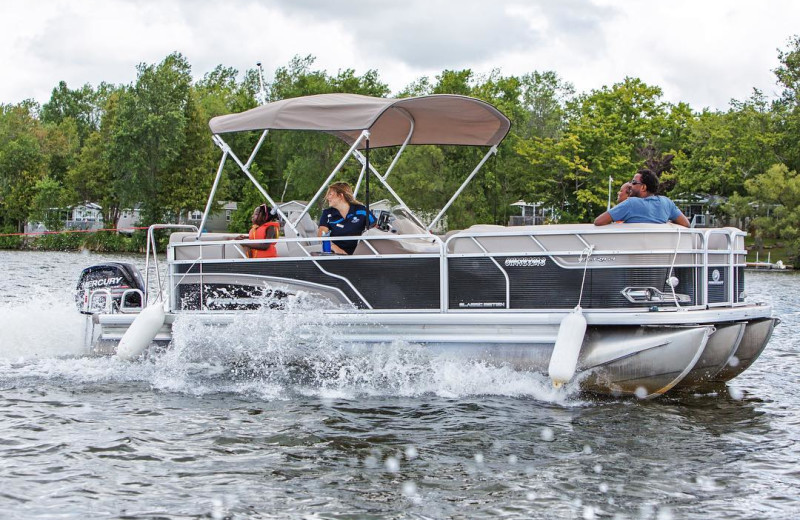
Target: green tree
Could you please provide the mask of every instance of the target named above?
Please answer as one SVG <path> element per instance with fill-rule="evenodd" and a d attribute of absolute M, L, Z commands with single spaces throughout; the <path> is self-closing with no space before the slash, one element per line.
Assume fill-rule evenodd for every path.
<path fill-rule="evenodd" d="M 522 125 L 516 126 L 516 133 L 523 138 L 535 137 L 557 139 L 562 133 L 566 123 L 566 104 L 575 94 L 574 86 L 570 83 L 560 79 L 554 71 L 541 72 L 535 71 L 524 75 L 521 79 L 522 97 L 521 101 L 522 107 L 527 113 Z"/>
<path fill-rule="evenodd" d="M 35 194 L 32 201 L 31 211 L 29 216 L 38 221 L 43 223 L 48 230 L 62 230 L 64 223 L 61 217 L 61 210 L 65 205 L 65 193 L 61 183 L 48 177 L 44 177 L 36 182 L 34 188 Z"/>
<path fill-rule="evenodd" d="M 181 207 L 180 195 L 163 188 L 168 182 L 167 176 L 178 170 L 187 141 L 187 128 L 189 124 L 188 108 L 191 92 L 191 81 L 190 66 L 184 57 L 178 53 L 168 55 L 159 65 L 139 64 L 136 85 L 121 91 L 110 153 L 111 160 L 121 171 L 122 179 L 129 187 L 123 195 L 123 203 L 130 207 L 141 203 L 143 224 L 160 221 L 167 218 L 170 210 L 174 213 L 176 208 Z"/>
<path fill-rule="evenodd" d="M 38 105 L 32 101 L 24 101 L 16 105 L 0 105 L 0 228 L 20 232 L 24 231 L 25 223 L 30 215 L 36 193 L 36 183 L 45 178 L 47 170 L 47 157 L 43 150 L 43 144 L 45 133 L 38 119 Z"/>
<path fill-rule="evenodd" d="M 41 115 L 42 122 L 58 125 L 68 120 L 74 122 L 79 140 L 82 145 L 92 131 L 97 130 L 101 116 L 98 103 L 102 96 L 96 92 L 88 83 L 79 89 L 73 90 L 69 89 L 65 81 L 60 81 L 58 86 L 53 89 L 50 100 L 42 106 Z"/>
<path fill-rule="evenodd" d="M 647 85 L 637 78 L 625 78 L 623 82 L 579 96 L 568 104 L 569 118 L 565 134 L 574 136 L 578 143 L 577 148 L 581 150 L 581 162 L 585 163 L 585 169 L 577 170 L 571 179 L 573 186 L 566 202 L 575 218 L 586 221 L 606 208 L 608 193 L 608 177 L 614 178 L 618 184 L 630 178 L 643 162 L 637 151 L 656 140 L 667 124 L 669 105 L 661 100 L 662 93 L 661 88 Z"/>
<path fill-rule="evenodd" d="M 766 171 L 771 164 L 781 161 L 777 153 L 779 137 L 774 115 L 762 93 L 756 90 L 752 97 L 744 102 L 733 101 L 727 113 L 706 111 L 698 115 L 690 125 L 690 133 L 684 153 L 678 156 L 675 161 L 677 181 L 675 194 L 709 193 L 727 197 L 735 193 L 744 194 L 744 184 L 748 179 Z"/>
<path fill-rule="evenodd" d="M 772 237 L 788 241 L 795 264 L 800 258 L 800 175 L 795 171 L 782 164 L 775 164 L 764 173 L 746 181 L 745 186 L 747 192 L 752 198 L 756 216 L 753 222 L 753 231 L 757 236 Z"/>
<path fill-rule="evenodd" d="M 778 56 L 781 65 L 775 71 L 779 84 L 783 86 L 784 90 L 781 97 L 774 105 L 774 111 L 779 121 L 780 129 L 780 153 L 788 167 L 795 171 L 800 171 L 800 35 L 795 35 L 790 39 L 786 50 L 780 50 Z"/>

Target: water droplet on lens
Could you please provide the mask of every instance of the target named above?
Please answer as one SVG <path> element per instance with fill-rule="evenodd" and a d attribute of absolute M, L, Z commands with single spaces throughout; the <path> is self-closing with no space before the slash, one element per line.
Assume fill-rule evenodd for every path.
<path fill-rule="evenodd" d="M 549 442 L 553 440 L 554 438 L 554 432 L 550 427 L 546 427 L 541 430 L 540 436 L 541 435 L 542 440 Z"/>
<path fill-rule="evenodd" d="M 671 520 L 673 519 L 673 515 L 671 510 L 667 507 L 663 507 L 658 510 L 656 517 L 656 520 Z"/>
<path fill-rule="evenodd" d="M 416 495 L 417 491 L 417 487 L 415 483 L 411 481 L 409 481 L 402 484 L 402 493 L 406 496 L 411 496 Z"/>
<path fill-rule="evenodd" d="M 728 365 L 732 367 L 736 367 L 739 365 L 740 361 L 737 356 L 733 356 L 729 359 L 728 364 Z"/>
<path fill-rule="evenodd" d="M 607 493 L 609 489 L 609 486 L 605 483 L 601 483 L 599 486 L 599 488 L 600 492 L 605 493 Z"/>
<path fill-rule="evenodd" d="M 635 392 L 635 396 L 640 399 L 644 399 L 648 396 L 648 392 L 646 388 L 640 386 L 636 388 Z"/>
<path fill-rule="evenodd" d="M 732 399 L 737 400 L 742 400 L 744 396 L 744 393 L 740 388 L 730 387 L 729 386 L 728 391 Z"/>
<path fill-rule="evenodd" d="M 583 450 L 583 454 L 591 454 L 592 452 L 592 448 L 588 445 L 584 445 Z"/>
<path fill-rule="evenodd" d="M 596 517 L 595 511 L 593 507 L 591 506 L 587 506 L 583 509 L 583 513 L 582 518 L 585 520 L 594 520 Z"/>
<path fill-rule="evenodd" d="M 224 506 L 223 501 L 219 498 L 213 498 L 212 501 L 212 510 L 211 515 L 214 520 L 221 520 L 225 517 Z"/>
<path fill-rule="evenodd" d="M 484 457 L 482 453 L 477 453 L 474 455 L 474 459 L 477 465 L 482 465 L 484 461 Z"/>
<path fill-rule="evenodd" d="M 388 457 L 385 462 L 385 467 L 387 471 L 394 473 L 399 471 L 400 465 L 398 460 L 394 457 Z"/>
<path fill-rule="evenodd" d="M 414 459 L 418 457 L 418 452 L 416 448 L 412 446 L 408 446 L 410 447 L 406 448 L 405 453 L 406 458 L 410 460 Z"/>
<path fill-rule="evenodd" d="M 516 464 L 518 461 L 518 460 L 517 456 L 513 455 L 510 455 L 508 458 L 508 463 L 512 465 Z"/>
<path fill-rule="evenodd" d="M 526 493 L 526 499 L 530 501 L 534 501 L 537 498 L 535 493 L 533 492 L 530 492 Z"/>
<path fill-rule="evenodd" d="M 374 468 L 377 466 L 378 462 L 377 458 L 376 458 L 372 456 L 369 456 L 364 459 L 364 465 L 369 468 Z"/>
<path fill-rule="evenodd" d="M 595 465 L 594 465 L 593 469 L 595 473 L 601 473 L 603 468 L 602 469 L 602 465 L 598 464 L 597 464 Z"/>

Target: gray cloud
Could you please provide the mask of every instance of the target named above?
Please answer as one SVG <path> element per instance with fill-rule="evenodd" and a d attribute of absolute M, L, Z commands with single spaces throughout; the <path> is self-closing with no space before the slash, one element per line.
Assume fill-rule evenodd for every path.
<path fill-rule="evenodd" d="M 457 3 L 419 0 L 400 2 L 365 2 L 362 8 L 354 9 L 352 3 L 343 1 L 317 2 L 310 0 L 279 0 L 276 4 L 287 14 L 319 21 L 337 20 L 353 35 L 365 54 L 398 61 L 410 67 L 437 69 L 467 67 L 475 63 L 486 62 L 503 53 L 524 51 L 547 43 L 547 39 L 560 35 L 574 34 L 576 45 L 587 39 L 592 40 L 583 50 L 599 53 L 597 42 L 601 40 L 603 19 L 613 14 L 612 10 L 579 0 L 569 0 L 558 2 L 539 2 L 535 4 L 546 19 L 547 31 L 532 27 L 529 21 L 516 15 L 508 9 L 529 5 L 505 1 L 488 2 L 479 0 L 465 0 Z"/>
<path fill-rule="evenodd" d="M 789 0 L 774 0 L 771 9 L 756 9 L 744 0 L 674 0 L 670 3 L 641 4 L 638 0 L 452 0 L 370 0 L 359 3 L 342 0 L 152 0 L 38 0 L 34 2 L 0 2 L 0 67 L 11 72 L 0 76 L 0 102 L 13 102 L 32 97 L 45 102 L 60 79 L 74 88 L 88 82 L 129 83 L 135 79 L 138 62 L 157 63 L 173 50 L 185 54 L 198 78 L 219 64 L 245 70 L 263 61 L 267 75 L 296 55 L 315 55 L 319 67 L 331 71 L 353 67 L 360 73 L 372 67 L 397 91 L 421 76 L 436 74 L 445 69 L 470 68 L 479 75 L 499 67 L 504 74 L 522 74 L 535 70 L 553 70 L 584 92 L 633 76 L 663 88 L 666 100 L 724 109 L 731 98 L 745 99 L 756 86 L 770 96 L 775 92 L 773 70 L 777 65 L 777 47 L 784 47 L 790 36 L 798 33 L 795 20 L 800 16 L 800 4 Z"/>

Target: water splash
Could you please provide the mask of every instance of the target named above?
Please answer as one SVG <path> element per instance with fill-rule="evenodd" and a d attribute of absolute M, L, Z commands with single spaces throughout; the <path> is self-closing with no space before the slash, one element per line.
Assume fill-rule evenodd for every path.
<path fill-rule="evenodd" d="M 390 343 L 363 345 L 344 338 L 342 327 L 334 327 L 334 317 L 319 311 L 329 305 L 303 293 L 288 301 L 281 301 L 282 311 L 272 311 L 267 301 L 260 312 L 238 314 L 230 324 L 223 326 L 209 325 L 200 315 L 182 314 L 173 325 L 173 342 L 169 349 L 153 351 L 143 360 L 131 364 L 112 358 L 88 357 L 84 337 L 86 318 L 75 310 L 71 290 L 53 291 L 34 287 L 27 295 L 0 304 L 0 381 L 34 378 L 62 381 L 72 384 L 140 383 L 161 391 L 199 395 L 224 392 L 255 396 L 266 399 L 289 399 L 296 395 L 315 395 L 325 398 L 355 398 L 359 396 L 396 396 L 409 397 L 431 395 L 453 398 L 475 395 L 523 397 L 570 405 L 578 390 L 577 384 L 557 392 L 545 376 L 479 360 L 440 355 L 424 346 L 399 340 Z"/>
<path fill-rule="evenodd" d="M 342 326 L 334 326 L 334 316 L 320 312 L 321 304 L 308 295 L 301 295 L 280 312 L 270 310 L 265 304 L 262 311 L 236 316 L 233 322 L 224 326 L 209 325 L 199 316 L 183 315 L 173 324 L 173 347 L 154 362 L 158 373 L 153 383 L 163 390 L 182 390 L 191 387 L 196 391 L 219 390 L 257 393 L 268 398 L 289 397 L 294 394 L 317 395 L 328 398 L 353 398 L 357 396 L 409 396 L 434 395 L 453 398 L 474 395 L 527 396 L 549 401 L 566 402 L 569 394 L 553 390 L 548 379 L 543 375 L 490 364 L 484 361 L 438 355 L 424 346 L 398 340 L 390 343 L 363 345 L 344 339 Z M 199 377 L 215 383 L 203 388 L 197 384 Z"/>
<path fill-rule="evenodd" d="M 83 355 L 87 350 L 83 343 L 85 321 L 84 316 L 77 312 L 71 293 L 60 293 L 41 287 L 36 287 L 29 290 L 17 299 L 0 303 L 0 360 L 16 360 Z"/>

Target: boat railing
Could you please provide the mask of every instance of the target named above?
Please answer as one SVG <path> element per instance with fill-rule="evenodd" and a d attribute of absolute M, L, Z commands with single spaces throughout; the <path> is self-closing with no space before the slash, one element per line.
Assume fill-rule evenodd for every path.
<path fill-rule="evenodd" d="M 616 227 L 613 233 L 608 233 L 608 228 L 589 226 L 576 229 L 538 226 L 534 229 L 465 230 L 444 238 L 430 234 L 390 234 L 353 236 L 346 239 L 360 243 L 353 256 L 323 254 L 321 245 L 330 237 L 298 237 L 257 240 L 234 240 L 210 236 L 206 239 L 170 243 L 170 263 L 191 265 L 181 273 L 170 271 L 170 286 L 175 289 L 189 274 L 203 286 L 203 269 L 191 269 L 194 264 L 222 262 L 302 261 L 315 263 L 324 272 L 325 261 L 380 260 L 386 259 L 436 257 L 440 259 L 440 312 L 448 312 L 448 262 L 456 258 L 480 256 L 490 258 L 506 279 L 505 297 L 506 309 L 510 308 L 511 282 L 507 272 L 496 257 L 553 257 L 563 260 L 561 267 L 580 269 L 588 265 L 593 269 L 648 267 L 692 268 L 696 270 L 695 288 L 696 300 L 692 308 L 745 305 L 735 296 L 741 291 L 737 268 L 744 269 L 744 245 L 738 246 L 737 238 L 746 234 L 734 228 L 706 229 L 701 230 L 671 227 L 626 228 Z M 255 243 L 275 243 L 279 250 L 279 256 L 267 259 L 249 259 L 242 246 Z M 722 276 L 722 282 L 728 281 L 723 299 L 709 302 L 709 284 L 722 285 L 712 275 L 716 268 Z M 528 247 L 517 246 L 496 247 L 502 240 L 523 238 Z M 463 251 L 459 244 L 466 242 L 472 246 Z M 641 242 L 654 243 L 652 248 L 641 247 Z M 554 249 L 551 242 L 557 245 L 566 241 L 572 242 Z M 345 279 L 354 291 L 356 285 Z M 626 240 L 624 236 L 640 235 Z M 610 262 L 611 257 L 622 261 Z M 614 247 L 615 241 L 624 245 Z M 284 255 L 290 249 L 294 254 Z"/>
<path fill-rule="evenodd" d="M 311 262 L 322 272 L 329 276 L 343 280 L 365 303 L 367 308 L 373 308 L 348 278 L 325 270 L 324 263 L 367 258 L 371 260 L 394 259 L 407 257 L 420 258 L 438 258 L 440 265 L 440 278 L 446 277 L 441 271 L 446 260 L 443 241 L 437 236 L 429 233 L 418 234 L 388 234 L 384 236 L 367 235 L 346 237 L 346 241 L 357 241 L 365 247 L 352 256 L 322 253 L 322 244 L 327 241 L 331 241 L 331 237 L 285 237 L 273 239 L 247 239 L 237 240 L 230 238 L 218 240 L 194 240 L 187 242 L 171 242 L 168 257 L 171 264 L 178 265 L 188 265 L 182 274 L 170 269 L 170 284 L 173 294 L 177 293 L 176 289 L 189 275 L 196 279 L 201 288 L 200 294 L 202 299 L 204 282 L 204 274 L 202 268 L 194 269 L 199 265 L 221 262 L 260 262 L 264 261 L 283 262 Z M 296 255 L 280 255 L 267 259 L 249 259 L 241 246 L 249 244 L 269 244 L 274 243 L 277 248 L 291 246 Z M 396 247 L 389 253 L 379 244 L 383 243 L 414 244 L 418 249 L 407 249 Z M 226 254 L 229 247 L 235 252 L 235 257 L 229 259 Z M 181 250 L 188 250 L 190 254 L 181 254 Z"/>
<path fill-rule="evenodd" d="M 418 234 L 388 234 L 384 236 L 365 235 L 340 238 L 322 237 L 282 237 L 274 239 L 242 239 L 222 238 L 218 240 L 201 240 L 185 242 L 170 242 L 172 252 L 169 257 L 171 262 L 179 263 L 221 260 L 250 260 L 242 247 L 251 244 L 275 244 L 278 248 L 278 256 L 269 260 L 302 260 L 313 261 L 329 259 L 344 260 L 365 256 L 388 257 L 396 258 L 405 254 L 416 256 L 420 254 L 439 255 L 443 253 L 444 242 L 436 235 L 425 233 Z M 322 243 L 333 240 L 356 241 L 365 245 L 365 249 L 361 249 L 351 256 L 322 253 Z M 387 252 L 371 243 L 378 242 L 396 243 L 405 246 L 405 253 Z M 290 250 L 300 254 L 281 255 L 281 245 L 292 246 Z M 227 251 L 235 251 L 235 257 L 227 257 Z M 181 254 L 181 250 L 193 251 L 188 254 Z M 423 244 L 427 246 L 428 251 L 423 249 Z M 414 249 L 413 244 L 418 244 L 418 248 Z"/>
<path fill-rule="evenodd" d="M 106 314 L 119 312 L 120 313 L 133 313 L 140 312 L 142 308 L 141 302 L 144 302 L 144 292 L 135 288 L 130 288 L 120 291 L 118 289 L 112 290 L 104 287 L 93 289 L 85 289 L 80 310 L 83 314 L 95 314 L 102 313 Z M 128 303 L 132 294 L 138 296 L 139 305 L 131 305 Z M 116 298 L 119 298 L 119 303 L 115 305 Z"/>
<path fill-rule="evenodd" d="M 736 249 L 737 237 L 743 237 L 747 234 L 734 228 L 705 229 L 701 230 L 674 227 L 654 228 L 615 228 L 613 234 L 608 232 L 608 228 L 593 226 L 570 230 L 541 226 L 534 230 L 518 229 L 479 230 L 475 231 L 464 230 L 447 238 L 445 245 L 445 253 L 449 258 L 464 257 L 492 257 L 501 256 L 575 258 L 575 262 L 570 265 L 561 265 L 565 268 L 583 268 L 592 258 L 605 260 L 622 256 L 629 257 L 633 261 L 625 262 L 604 262 L 592 265 L 592 269 L 613 269 L 648 266 L 653 267 L 659 264 L 635 262 L 634 258 L 649 256 L 651 260 L 661 258 L 668 260 L 661 266 L 694 268 L 701 272 L 697 282 L 700 298 L 695 307 L 741 306 L 746 304 L 736 297 L 739 284 L 737 268 L 744 269 L 746 249 Z M 641 235 L 651 243 L 654 235 L 677 236 L 676 246 L 657 248 L 598 248 L 598 244 L 591 237 L 603 236 L 617 240 L 621 235 Z M 514 237 L 528 238 L 539 250 L 516 250 L 509 248 L 498 250 L 487 247 L 487 241 Z M 544 238 L 573 237 L 580 246 L 576 248 L 555 249 L 548 247 Z M 722 301 L 709 302 L 709 283 L 722 285 L 728 279 L 725 297 Z M 724 280 L 709 278 L 709 265 L 725 269 Z M 460 251 L 456 244 L 460 241 L 474 244 L 475 248 L 464 248 Z M 690 237 L 691 247 L 685 247 L 681 242 L 681 237 Z M 508 281 L 508 275 L 498 263 L 494 263 Z M 718 236 L 724 244 L 719 244 Z M 508 302 L 508 290 L 506 296 Z"/>
<path fill-rule="evenodd" d="M 157 247 L 154 231 L 164 229 L 186 229 L 198 232 L 198 227 L 193 225 L 173 224 L 153 224 L 148 227 L 146 243 L 145 278 L 144 289 L 144 294 L 142 302 L 142 309 L 149 304 L 149 286 L 150 266 L 151 252 L 158 286 L 158 290 L 157 299 L 163 298 L 164 290 L 162 285 L 160 272 L 158 264 Z"/>

